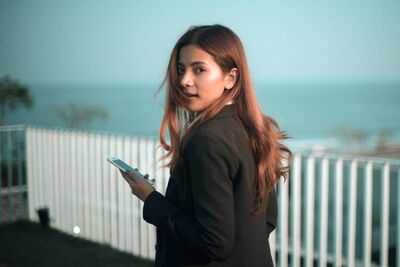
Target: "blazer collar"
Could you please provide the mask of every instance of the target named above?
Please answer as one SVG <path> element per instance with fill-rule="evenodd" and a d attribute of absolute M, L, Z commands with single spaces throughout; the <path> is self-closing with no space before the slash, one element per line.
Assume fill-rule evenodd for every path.
<path fill-rule="evenodd" d="M 237 114 L 237 104 L 235 103 L 228 103 L 230 104 L 226 104 L 213 118 L 218 118 L 229 117 L 233 116 Z M 187 129 L 189 129 L 200 117 L 201 112 L 198 112 L 196 115 L 194 120 L 188 125 Z"/>
<path fill-rule="evenodd" d="M 228 104 L 223 107 L 215 116 L 215 118 L 228 117 L 233 116 L 237 114 L 237 104 L 235 103 L 231 104 Z"/>

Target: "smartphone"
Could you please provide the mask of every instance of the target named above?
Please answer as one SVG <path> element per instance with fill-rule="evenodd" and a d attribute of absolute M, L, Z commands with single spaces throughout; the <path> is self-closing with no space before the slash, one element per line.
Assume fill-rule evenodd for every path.
<path fill-rule="evenodd" d="M 139 172 L 124 162 L 118 158 L 113 156 L 114 157 L 108 157 L 107 160 L 108 161 L 112 164 L 119 168 L 121 170 L 125 172 L 130 171 L 128 172 L 133 172 L 140 177 L 146 180 L 150 185 L 154 186 L 156 184 L 151 180 L 149 179 Z"/>

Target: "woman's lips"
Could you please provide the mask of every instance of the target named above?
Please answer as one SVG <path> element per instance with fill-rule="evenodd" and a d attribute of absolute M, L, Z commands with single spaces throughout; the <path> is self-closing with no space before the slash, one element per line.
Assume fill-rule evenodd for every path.
<path fill-rule="evenodd" d="M 198 95 L 196 94 L 192 94 L 187 92 L 185 93 L 186 97 L 193 98 L 194 97 L 198 97 Z"/>

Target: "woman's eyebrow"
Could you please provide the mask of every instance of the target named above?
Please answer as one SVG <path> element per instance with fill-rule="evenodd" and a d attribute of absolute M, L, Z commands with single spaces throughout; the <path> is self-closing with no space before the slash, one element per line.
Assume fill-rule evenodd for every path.
<path fill-rule="evenodd" d="M 189 65 L 192 66 L 202 64 L 207 65 L 207 63 L 202 61 L 197 61 L 193 62 Z M 180 62 L 179 62 L 176 64 L 184 66 L 184 64 Z"/>

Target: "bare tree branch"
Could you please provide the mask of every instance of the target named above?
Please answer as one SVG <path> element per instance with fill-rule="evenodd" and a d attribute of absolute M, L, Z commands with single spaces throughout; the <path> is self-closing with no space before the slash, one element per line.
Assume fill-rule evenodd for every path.
<path fill-rule="evenodd" d="M 66 127 L 71 128 L 89 128 L 91 123 L 96 119 L 107 120 L 108 116 L 108 113 L 106 109 L 100 106 L 95 105 L 91 105 L 80 103 L 75 103 L 71 102 L 62 107 L 54 107 L 54 113 L 57 118 L 63 122 Z"/>

